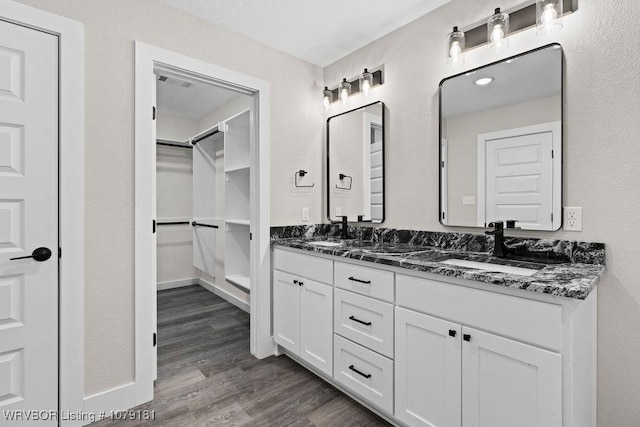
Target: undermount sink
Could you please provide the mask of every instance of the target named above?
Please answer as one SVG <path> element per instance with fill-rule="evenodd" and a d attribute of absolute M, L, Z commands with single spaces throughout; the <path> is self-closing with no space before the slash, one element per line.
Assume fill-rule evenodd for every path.
<path fill-rule="evenodd" d="M 321 241 L 315 241 L 311 242 L 308 242 L 309 245 L 319 246 L 328 247 L 334 247 L 343 245 L 343 242 L 339 242 Z"/>
<path fill-rule="evenodd" d="M 497 264 L 479 262 L 459 259 L 448 259 L 440 262 L 444 264 L 482 270 L 490 272 L 498 272 L 526 276 L 530 276 L 536 273 L 538 270 L 534 269 Z"/>

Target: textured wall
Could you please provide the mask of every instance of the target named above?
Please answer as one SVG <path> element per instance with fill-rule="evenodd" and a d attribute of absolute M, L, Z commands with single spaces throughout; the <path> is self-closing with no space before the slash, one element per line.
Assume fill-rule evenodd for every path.
<path fill-rule="evenodd" d="M 134 40 L 139 40 L 269 81 L 271 92 L 271 192 L 272 224 L 286 224 L 300 220 L 299 205 L 311 206 L 311 221 L 320 222 L 320 188 L 290 197 L 289 182 L 295 170 L 303 168 L 320 173 L 321 161 L 319 155 L 322 138 L 322 110 L 319 104 L 322 75 L 320 68 L 151 0 L 22 0 L 21 2 L 85 23 L 86 129 L 86 212 L 86 243 L 85 342 L 86 374 L 85 393 L 89 395 L 130 382 L 134 377 L 134 78 Z"/>
<path fill-rule="evenodd" d="M 607 272 L 598 287 L 598 426 L 640 426 L 640 375 L 638 326 L 640 322 L 640 280 L 637 272 L 640 253 L 637 242 L 640 231 L 637 215 L 640 210 L 640 121 L 637 116 L 640 94 L 640 44 L 635 42 L 640 36 L 640 8 L 636 2 L 580 1 L 576 13 L 565 18 L 563 31 L 552 41 L 537 37 L 532 29 L 511 36 L 511 55 L 558 40 L 565 51 L 564 164 L 564 206 L 583 206 L 583 232 L 520 232 L 525 235 L 603 242 L 607 245 Z M 387 219 L 384 226 L 440 231 L 461 229 L 440 226 L 438 220 L 438 84 L 443 77 L 462 71 L 451 71 L 445 67 L 446 36 L 455 24 L 465 29 L 485 20 L 498 5 L 506 10 L 522 2 L 513 0 L 500 2 L 455 0 L 431 14 L 419 19 L 325 68 L 325 85 L 337 84 L 342 78 L 357 75 L 364 66 L 385 65 L 385 84 L 375 90 L 373 96 L 385 102 L 388 108 L 386 149 Z M 481 47 L 468 52 L 465 68 L 472 68 L 498 59 Z M 336 114 L 341 107 L 332 107 L 328 115 Z"/>

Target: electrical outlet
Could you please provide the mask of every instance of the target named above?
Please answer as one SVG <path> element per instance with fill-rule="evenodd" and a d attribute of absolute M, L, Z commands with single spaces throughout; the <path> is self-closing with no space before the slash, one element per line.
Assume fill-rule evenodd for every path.
<path fill-rule="evenodd" d="M 463 196 L 463 200 L 462 201 L 463 205 L 476 205 L 475 196 Z"/>
<path fill-rule="evenodd" d="M 342 216 L 342 214 L 341 207 L 336 207 L 335 209 L 335 213 L 336 217 L 338 217 Z"/>
<path fill-rule="evenodd" d="M 582 207 L 564 207 L 564 224 L 563 229 L 567 231 L 582 231 Z"/>
<path fill-rule="evenodd" d="M 308 222 L 309 220 L 309 208 L 307 207 L 303 207 L 302 210 L 302 221 L 304 222 Z"/>

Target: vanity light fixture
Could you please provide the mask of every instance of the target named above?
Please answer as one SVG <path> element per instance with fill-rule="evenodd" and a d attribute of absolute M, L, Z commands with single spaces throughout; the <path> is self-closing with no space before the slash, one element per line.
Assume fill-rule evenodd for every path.
<path fill-rule="evenodd" d="M 338 89 L 339 91 L 339 98 L 342 102 L 346 102 L 351 94 L 351 85 L 347 80 L 346 78 L 343 78 L 343 80 L 340 84 Z"/>
<path fill-rule="evenodd" d="M 487 20 L 487 34 L 488 50 L 493 52 L 500 53 L 509 46 L 507 38 L 509 34 L 509 14 L 501 12 L 500 8 L 496 8 L 494 14 Z"/>
<path fill-rule="evenodd" d="M 464 64 L 463 51 L 465 48 L 465 37 L 464 32 L 459 31 L 457 26 L 454 26 L 452 32 L 448 35 L 447 50 L 447 62 L 450 66 L 455 67 Z"/>
<path fill-rule="evenodd" d="M 475 84 L 480 86 L 484 86 L 489 84 L 490 83 L 495 79 L 491 77 L 484 77 L 486 78 L 481 78 L 475 81 Z"/>
<path fill-rule="evenodd" d="M 364 68 L 364 72 L 360 75 L 359 84 L 360 82 L 360 91 L 366 96 L 373 85 L 373 74 L 368 72 L 367 68 Z"/>
<path fill-rule="evenodd" d="M 563 0 L 536 0 L 536 19 L 537 35 L 547 35 L 555 30 L 559 30 L 562 28 Z"/>
<path fill-rule="evenodd" d="M 326 85 L 323 91 L 323 104 L 326 110 L 328 108 L 333 101 L 333 95 L 332 91 L 329 90 L 327 86 Z"/>

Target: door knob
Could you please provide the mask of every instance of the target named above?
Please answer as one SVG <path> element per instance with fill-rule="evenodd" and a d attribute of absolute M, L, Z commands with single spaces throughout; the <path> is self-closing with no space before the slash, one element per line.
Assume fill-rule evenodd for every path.
<path fill-rule="evenodd" d="M 52 253 L 51 250 L 45 247 L 39 247 L 34 250 L 30 256 L 26 256 L 13 258 L 10 258 L 10 260 L 15 260 L 32 258 L 37 261 L 42 262 L 47 260 L 51 257 Z"/>

